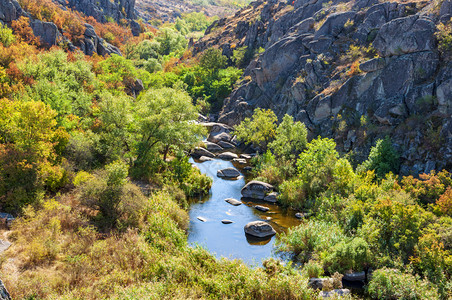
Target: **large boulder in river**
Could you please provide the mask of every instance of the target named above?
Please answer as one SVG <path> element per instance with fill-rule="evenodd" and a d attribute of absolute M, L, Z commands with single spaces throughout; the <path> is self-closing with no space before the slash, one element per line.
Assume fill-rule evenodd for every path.
<path fill-rule="evenodd" d="M 240 176 L 240 172 L 236 169 L 231 167 L 232 168 L 228 168 L 220 170 L 217 171 L 217 175 L 218 177 L 229 178 L 235 178 Z"/>
<path fill-rule="evenodd" d="M 222 151 L 223 149 L 222 147 L 217 144 L 210 142 L 204 142 L 205 145 L 208 151 L 214 152 L 218 151 Z"/>
<path fill-rule="evenodd" d="M 216 156 L 215 155 L 206 149 L 201 147 L 196 147 L 193 151 L 191 155 L 195 158 L 199 158 L 203 156 L 210 157 L 212 158 Z"/>
<path fill-rule="evenodd" d="M 238 155 L 234 153 L 230 152 L 225 152 L 220 154 L 219 153 L 218 158 L 225 160 L 232 160 L 238 158 Z"/>
<path fill-rule="evenodd" d="M 230 149 L 235 148 L 235 144 L 234 146 L 232 143 L 224 141 L 220 141 L 219 140 L 218 145 L 225 149 Z"/>
<path fill-rule="evenodd" d="M 211 133 L 208 138 L 207 140 L 210 142 L 217 143 L 221 141 L 225 141 L 227 142 L 231 141 L 232 138 L 230 134 L 225 132 L 220 132 L 222 133 L 217 133 L 215 134 Z"/>
<path fill-rule="evenodd" d="M 271 225 L 263 221 L 254 221 L 249 223 L 244 227 L 244 229 L 245 233 L 256 237 L 263 238 L 272 236 L 276 234 L 276 232 Z"/>
<path fill-rule="evenodd" d="M 251 198 L 263 200 L 267 195 L 273 191 L 273 186 L 267 183 L 259 181 L 253 180 L 244 186 L 241 191 L 243 197 L 247 198 Z"/>

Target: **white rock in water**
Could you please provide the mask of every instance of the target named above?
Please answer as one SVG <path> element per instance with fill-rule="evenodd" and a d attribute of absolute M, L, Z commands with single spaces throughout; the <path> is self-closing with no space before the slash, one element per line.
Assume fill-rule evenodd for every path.
<path fill-rule="evenodd" d="M 198 160 L 202 162 L 211 161 L 213 161 L 213 159 L 209 157 L 205 156 L 201 156 Z"/>
<path fill-rule="evenodd" d="M 238 206 L 242 204 L 242 202 L 233 198 L 229 198 L 225 199 L 226 202 L 234 206 Z"/>

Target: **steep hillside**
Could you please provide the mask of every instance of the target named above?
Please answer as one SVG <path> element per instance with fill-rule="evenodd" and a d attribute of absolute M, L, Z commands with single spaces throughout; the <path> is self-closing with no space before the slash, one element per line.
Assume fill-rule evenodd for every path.
<path fill-rule="evenodd" d="M 256 54 L 261 46 L 266 51 L 255 55 L 247 67 L 242 82 L 226 101 L 219 120 L 231 125 L 236 124 L 251 114 L 256 107 L 269 108 L 275 111 L 279 118 L 287 113 L 302 121 L 308 126 L 311 136 L 319 135 L 333 137 L 344 152 L 352 151 L 357 160 L 363 160 L 376 139 L 389 135 L 403 158 L 401 170 L 402 174 L 428 172 L 433 169 L 452 168 L 452 111 L 451 88 L 452 72 L 449 53 L 451 1 L 389 1 L 367 0 L 345 1 L 308 0 L 282 1 L 255 1 L 235 15 L 215 22 L 206 32 L 206 36 L 194 45 L 194 53 L 200 52 L 210 47 L 219 47 L 230 59 L 239 49 Z"/>

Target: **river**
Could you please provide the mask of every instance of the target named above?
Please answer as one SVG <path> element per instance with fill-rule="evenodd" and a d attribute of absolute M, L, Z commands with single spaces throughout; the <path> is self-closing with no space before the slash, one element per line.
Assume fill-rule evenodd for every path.
<path fill-rule="evenodd" d="M 202 246 L 218 257 L 225 257 L 231 259 L 240 259 L 250 265 L 256 266 L 261 265 L 263 259 L 278 256 L 274 247 L 276 236 L 266 240 L 256 240 L 245 235 L 244 226 L 251 221 L 262 220 L 268 221 L 278 233 L 284 232 L 289 228 L 301 223 L 295 216 L 295 210 L 285 210 L 275 204 L 247 199 L 241 199 L 241 188 L 246 184 L 240 165 L 233 166 L 233 162 L 216 159 L 212 161 L 202 162 L 196 161 L 191 158 L 190 162 L 197 166 L 202 172 L 213 179 L 212 187 L 209 195 L 203 198 L 193 200 L 190 207 L 190 223 L 188 241 L 191 246 L 198 245 Z M 242 174 L 237 180 L 228 180 L 217 177 L 217 170 L 235 166 Z M 233 206 L 223 200 L 227 198 L 236 198 L 244 203 L 239 206 Z M 271 208 L 268 212 L 264 213 L 257 210 L 253 207 L 258 204 Z M 232 220 L 233 224 L 222 224 L 223 219 Z M 200 221 L 198 217 L 204 218 L 205 222 Z"/>

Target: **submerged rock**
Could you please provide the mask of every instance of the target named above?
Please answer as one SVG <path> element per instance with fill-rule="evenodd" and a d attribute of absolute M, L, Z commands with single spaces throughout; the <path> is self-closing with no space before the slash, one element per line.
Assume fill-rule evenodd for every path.
<path fill-rule="evenodd" d="M 272 236 L 276 234 L 276 232 L 271 225 L 263 221 L 254 221 L 249 223 L 244 227 L 244 229 L 245 233 L 256 237 L 263 238 Z"/>
<path fill-rule="evenodd" d="M 238 206 L 242 204 L 242 202 L 233 198 L 228 198 L 224 200 L 226 201 L 224 202 L 226 202 L 234 206 Z"/>
<path fill-rule="evenodd" d="M 218 177 L 231 178 L 235 178 L 240 176 L 240 173 L 237 169 L 233 168 L 227 168 L 225 169 L 219 170 L 217 171 L 217 175 Z"/>
<path fill-rule="evenodd" d="M 267 183 L 259 181 L 253 180 L 244 186 L 241 191 L 243 197 L 263 200 L 267 195 L 273 191 L 273 186 Z"/>

